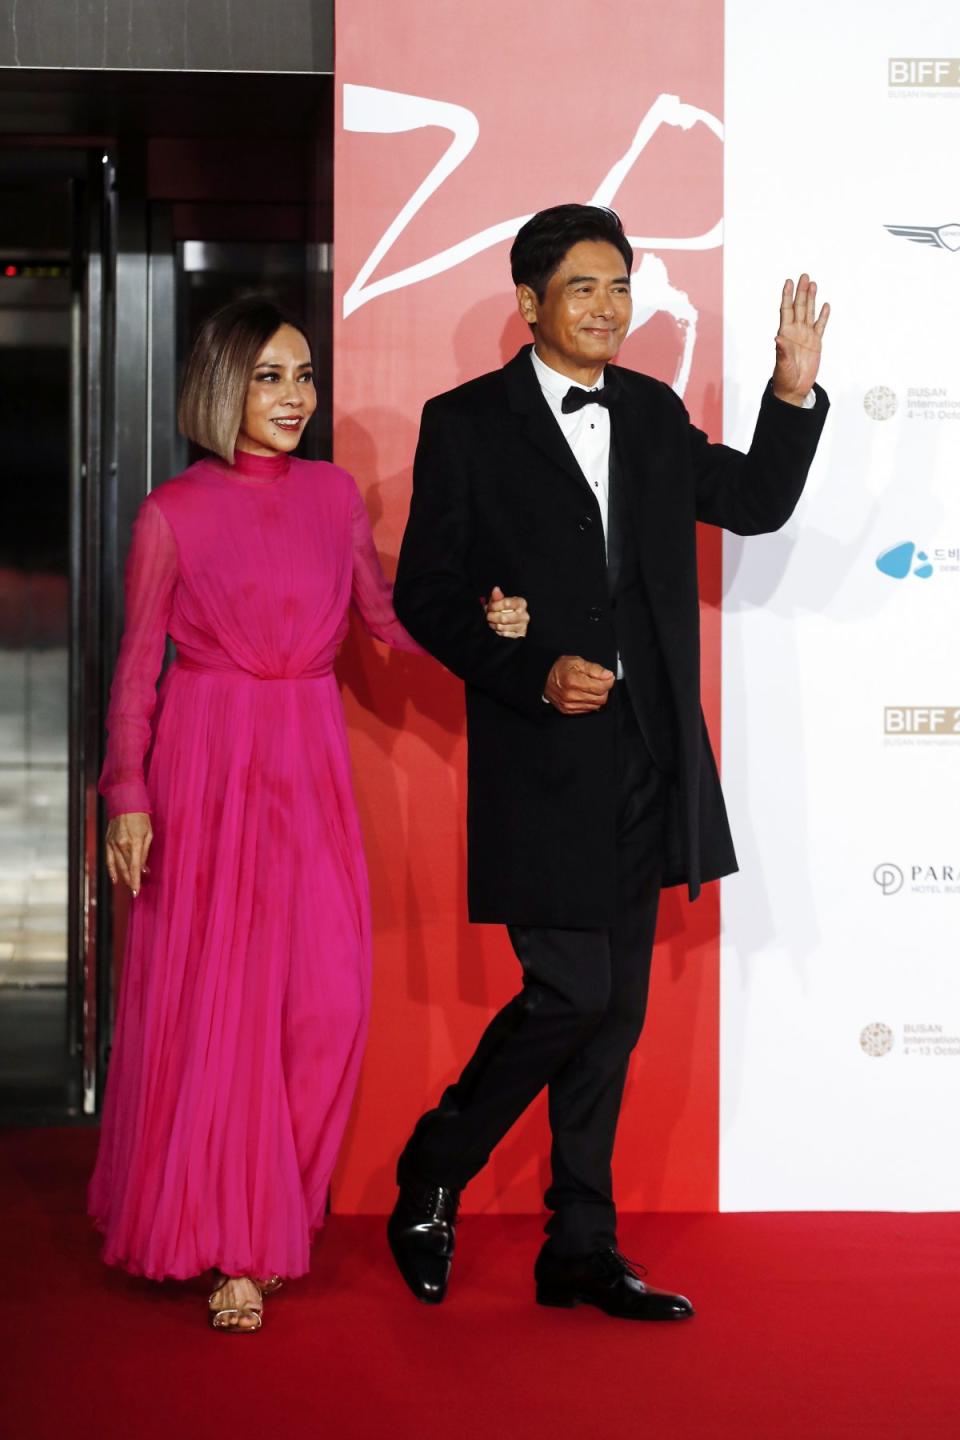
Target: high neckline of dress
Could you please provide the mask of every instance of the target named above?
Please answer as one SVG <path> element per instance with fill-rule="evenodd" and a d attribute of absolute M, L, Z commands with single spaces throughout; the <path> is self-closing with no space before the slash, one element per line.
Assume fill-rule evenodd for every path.
<path fill-rule="evenodd" d="M 281 452 L 266 456 L 257 455 L 237 448 L 235 452 L 233 466 L 223 466 L 224 473 L 240 483 L 253 484 L 268 484 L 281 479 L 288 471 L 290 467 L 291 455 Z"/>

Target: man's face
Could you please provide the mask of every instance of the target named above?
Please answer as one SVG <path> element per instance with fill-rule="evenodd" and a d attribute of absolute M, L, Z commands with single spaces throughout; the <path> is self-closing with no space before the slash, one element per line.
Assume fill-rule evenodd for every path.
<path fill-rule="evenodd" d="M 516 290 L 522 318 L 535 326 L 536 349 L 541 358 L 553 368 L 575 379 L 593 383 L 603 366 L 615 356 L 628 331 L 632 313 L 630 282 L 622 256 L 615 246 L 605 241 L 581 241 L 570 249 L 549 281 L 542 302 L 531 288 L 521 284 Z"/>

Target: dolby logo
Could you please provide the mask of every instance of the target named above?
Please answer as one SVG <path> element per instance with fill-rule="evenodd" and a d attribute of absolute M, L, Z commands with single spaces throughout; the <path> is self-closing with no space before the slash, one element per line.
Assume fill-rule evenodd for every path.
<path fill-rule="evenodd" d="M 960 706 L 885 706 L 884 711 L 884 734 L 888 736 L 944 737 L 960 737 Z"/>

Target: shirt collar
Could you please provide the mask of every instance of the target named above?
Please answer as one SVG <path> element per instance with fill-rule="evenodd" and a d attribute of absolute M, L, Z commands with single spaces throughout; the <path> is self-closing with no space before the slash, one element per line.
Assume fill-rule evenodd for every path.
<path fill-rule="evenodd" d="M 586 389 L 602 389 L 604 385 L 605 372 L 602 371 L 595 387 L 581 386 L 545 363 L 539 356 L 534 346 L 530 353 L 534 369 L 541 387 L 546 396 L 560 403 L 571 387 Z"/>

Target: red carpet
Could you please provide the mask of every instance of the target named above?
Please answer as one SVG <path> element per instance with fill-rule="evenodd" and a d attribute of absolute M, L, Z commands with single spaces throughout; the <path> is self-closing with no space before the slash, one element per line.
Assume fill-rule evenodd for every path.
<path fill-rule="evenodd" d="M 652 1440 L 908 1440 L 960 1436 L 960 1216 L 794 1215 L 626 1217 L 620 1238 L 626 1252 L 648 1263 L 653 1281 L 687 1291 L 699 1310 L 691 1323 L 660 1327 L 617 1323 L 592 1310 L 549 1311 L 533 1305 L 530 1274 L 541 1223 L 532 1217 L 463 1220 L 453 1288 L 441 1310 L 416 1305 L 391 1268 L 379 1219 L 334 1217 L 318 1245 L 313 1275 L 268 1302 L 265 1330 L 255 1338 L 224 1337 L 204 1328 L 203 1287 L 153 1286 L 104 1269 L 81 1206 L 96 1137 L 93 1132 L 36 1130 L 0 1136 L 0 1228 L 3 1250 L 0 1428 L 1 1440 L 182 1440 L 186 1437 L 287 1437 L 551 1440 L 648 1437 Z"/>

